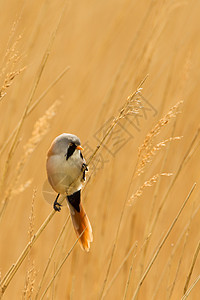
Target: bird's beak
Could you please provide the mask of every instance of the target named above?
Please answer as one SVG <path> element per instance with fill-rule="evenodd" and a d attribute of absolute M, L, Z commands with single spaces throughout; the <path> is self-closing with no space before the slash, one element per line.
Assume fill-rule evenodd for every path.
<path fill-rule="evenodd" d="M 80 145 L 75 148 L 79 150 L 83 150 L 83 149 Z"/>

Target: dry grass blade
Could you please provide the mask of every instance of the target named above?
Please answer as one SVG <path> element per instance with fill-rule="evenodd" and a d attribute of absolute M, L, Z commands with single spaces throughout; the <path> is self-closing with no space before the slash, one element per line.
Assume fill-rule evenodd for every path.
<path fill-rule="evenodd" d="M 68 65 L 56 78 L 47 88 L 36 101 L 32 104 L 28 110 L 26 115 L 25 118 L 27 118 L 30 114 L 38 105 L 41 101 L 49 92 L 59 81 L 66 73 L 70 68 Z M 19 122 L 13 131 L 7 139 L 3 144 L 1 148 L 0 149 L 0 155 L 2 154 L 11 140 L 18 129 L 20 122 Z"/>
<path fill-rule="evenodd" d="M 144 182 L 134 194 L 130 197 L 129 202 L 128 200 L 129 205 L 132 205 L 135 200 L 142 195 L 143 192 L 146 187 L 150 187 L 157 182 L 159 177 L 162 176 L 172 176 L 172 173 L 160 173 L 162 174 L 157 174 L 153 176 L 148 180 Z"/>
<path fill-rule="evenodd" d="M 124 297 L 123 295 L 123 300 L 126 300 L 127 298 L 128 289 L 129 285 L 132 272 L 134 260 L 135 257 L 133 256 L 131 264 L 129 271 L 127 280 L 125 288 Z"/>
<path fill-rule="evenodd" d="M 187 278 L 184 288 L 184 294 L 186 294 L 186 292 L 188 288 L 188 287 L 192 274 L 197 258 L 200 250 L 200 240 L 198 244 L 198 245 L 194 254 L 194 255 L 191 266 L 189 273 L 187 277 Z"/>
<path fill-rule="evenodd" d="M 126 300 L 127 296 L 128 289 L 130 281 L 131 275 L 133 268 L 134 258 L 135 260 L 136 255 L 138 255 L 138 253 L 134 255 L 132 259 L 131 265 L 129 271 L 128 277 L 127 279 L 124 293 L 123 300 Z M 146 238 L 141 248 L 140 247 L 140 251 L 144 248 L 147 242 L 148 242 L 151 235 L 151 232 Z"/>
<path fill-rule="evenodd" d="M 2 177 L 0 185 L 0 189 L 1 191 L 6 177 L 7 171 L 8 173 L 9 164 L 11 160 L 17 144 L 20 131 L 22 127 L 30 107 L 37 88 L 41 78 L 43 72 L 49 57 L 54 40 L 63 15 L 66 7 L 66 3 L 61 13 L 57 24 L 55 28 L 55 29 L 51 35 L 47 48 L 44 54 L 37 73 L 30 95 L 28 99 L 27 104 L 24 111 L 19 123 L 19 124 L 14 137 L 12 143 L 10 150 L 9 150 Z"/>
<path fill-rule="evenodd" d="M 156 202 L 161 183 L 161 177 L 159 177 L 156 185 L 155 188 L 153 199 L 151 206 L 150 213 L 148 220 L 145 227 L 146 234 L 148 233 L 150 228 L 151 228 L 152 218 L 153 220 L 153 214 L 155 210 L 156 206 Z M 141 268 L 141 276 L 143 271 L 145 258 L 149 244 L 150 240 L 148 240 L 148 241 L 145 245 L 143 252 L 143 254 L 141 257 L 141 264 L 140 262 Z M 168 144 L 167 146 L 160 170 L 162 171 L 165 170 L 166 162 L 169 153 L 169 149 L 171 144 Z M 172 134 L 172 138 L 174 135 L 176 122 L 176 118 L 175 121 L 173 125 Z M 151 230 L 150 232 L 152 232 Z"/>
<path fill-rule="evenodd" d="M 10 87 L 13 82 L 14 78 L 21 73 L 27 68 L 25 67 L 22 68 L 18 70 L 14 71 L 13 71 L 9 73 L 7 73 L 3 84 L 0 89 L 0 102 L 2 99 L 6 94 L 6 90 Z"/>
<path fill-rule="evenodd" d="M 189 295 L 190 293 L 199 281 L 200 279 L 200 275 L 199 275 L 191 286 L 184 295 L 181 299 L 181 300 L 185 300 Z"/>
<path fill-rule="evenodd" d="M 172 141 L 176 140 L 180 140 L 180 137 L 175 137 L 173 136 L 162 141 L 154 145 L 154 139 L 169 122 L 173 118 L 175 118 L 178 112 L 178 108 L 181 102 L 179 102 L 174 106 L 173 106 L 165 116 L 161 118 L 153 128 L 146 136 L 143 143 L 139 148 L 138 154 L 137 171 L 136 173 L 139 177 L 143 173 L 148 163 L 151 162 L 153 157 L 157 154 L 160 149 L 166 146 Z M 145 188 L 149 187 L 158 182 L 156 186 L 158 191 L 159 184 L 161 180 L 162 175 L 171 177 L 172 173 L 160 173 L 162 174 L 157 174 L 153 176 L 148 180 L 143 183 L 131 197 L 129 200 L 129 205 L 131 205 L 137 198 L 141 196 Z M 153 212 L 155 204 L 156 198 L 154 195 L 154 197 L 149 218 L 149 222 L 147 223 L 146 228 L 148 228 L 148 233 L 151 226 L 150 222 L 152 222 Z M 144 259 L 147 251 L 149 240 L 145 246 L 142 257 L 141 255 L 141 276 L 143 272 L 143 265 Z M 166 151 L 165 157 L 161 170 L 164 170 L 164 161 L 166 160 L 168 151 Z M 174 121 L 173 134 L 175 129 L 175 123 Z M 169 150 L 169 147 L 166 148 Z M 152 230 L 149 231 L 152 232 Z"/>
<path fill-rule="evenodd" d="M 104 298 L 104 292 L 107 282 L 115 251 L 119 233 L 120 228 L 124 213 L 131 186 L 133 178 L 134 178 L 136 170 L 136 167 L 135 167 L 131 177 L 131 179 L 127 193 L 127 194 L 124 201 L 119 220 L 117 227 L 116 234 L 110 258 L 107 269 L 106 274 L 100 294 L 99 300 L 100 298 L 100 300 Z M 147 75 L 141 82 L 135 92 L 131 95 L 128 98 L 121 110 L 117 118 L 114 119 L 113 122 L 100 143 L 95 151 L 95 153 L 96 153 L 102 144 L 103 142 L 110 133 L 116 124 L 125 116 L 130 113 L 130 106 L 135 97 L 138 93 L 140 93 L 141 88 L 147 77 Z M 131 113 L 136 113 L 137 111 L 133 110 L 135 111 L 131 111 Z M 93 155 L 90 160 L 90 162 L 93 158 Z"/>
<path fill-rule="evenodd" d="M 132 107 L 132 105 L 135 100 L 137 101 L 136 96 L 139 94 L 142 87 L 148 76 L 146 76 L 140 83 L 137 88 L 136 91 L 129 96 L 126 101 L 119 113 L 117 117 L 113 119 L 113 121 L 100 142 L 97 146 L 94 152 L 91 156 L 88 161 L 88 164 L 90 164 L 96 154 L 106 139 L 110 134 L 114 128 L 118 123 L 118 122 L 126 116 L 131 113 L 132 114 L 137 113 L 140 106 L 140 103 L 137 104 L 139 104 L 139 108 L 136 104 L 136 107 Z"/>
<path fill-rule="evenodd" d="M 139 148 L 138 151 L 138 167 L 137 174 L 138 176 L 142 174 L 143 173 L 146 166 L 152 159 L 152 158 L 161 148 L 165 147 L 167 143 L 172 141 L 175 140 L 180 140 L 181 137 L 171 137 L 165 140 L 154 145 L 153 144 L 155 138 L 161 131 L 170 121 L 171 119 L 177 117 L 175 116 L 179 113 L 178 109 L 180 105 L 182 102 L 180 101 L 170 109 L 166 115 L 157 122 L 157 123 L 146 136 L 143 143 Z"/>
<path fill-rule="evenodd" d="M 74 299 L 74 289 L 75 291 L 74 287 L 75 277 L 73 277 L 72 282 L 72 284 L 70 294 L 70 300 Z"/>
<path fill-rule="evenodd" d="M 190 226 L 192 221 L 198 212 L 200 208 L 200 205 L 199 205 L 192 214 L 189 221 L 188 222 L 185 226 L 178 239 L 176 243 L 174 248 L 173 249 L 167 262 L 164 269 L 163 270 L 162 274 L 161 274 L 153 295 L 152 298 L 152 300 L 156 299 L 158 291 L 164 276 L 166 272 L 167 268 L 171 263 L 174 256 L 185 234 L 188 235 L 189 229 Z M 198 199 L 198 196 L 197 197 Z"/>
<path fill-rule="evenodd" d="M 192 187 L 188 195 L 182 205 L 178 213 L 174 219 L 172 223 L 164 237 L 161 242 L 157 248 L 157 249 L 150 262 L 145 271 L 138 284 L 134 294 L 132 298 L 132 300 L 135 300 L 137 297 L 139 291 L 145 279 L 153 265 L 153 264 L 158 256 L 159 253 L 166 241 L 176 223 L 179 217 L 183 210 L 196 186 L 196 182 Z"/>
<path fill-rule="evenodd" d="M 188 238 L 188 234 L 186 234 L 184 244 L 180 254 L 180 258 L 179 259 L 178 264 L 174 278 L 174 279 L 171 285 L 170 286 L 169 295 L 167 299 L 171 299 L 172 297 L 172 296 L 176 282 L 177 282 L 178 275 L 180 270 L 181 262 L 182 264 L 184 252 L 187 244 Z"/>
<path fill-rule="evenodd" d="M 31 249 L 33 245 L 36 241 L 40 235 L 44 230 L 56 212 L 53 209 L 52 211 L 41 226 L 36 233 L 37 234 L 34 234 L 30 241 L 26 246 L 21 254 L 15 264 L 13 264 L 7 273 L 4 277 L 1 282 L 1 288 L 0 295 L 1 297 L 4 293 L 9 284 L 19 268 L 24 260 L 27 256 Z M 64 202 L 64 199 L 63 200 Z"/>
<path fill-rule="evenodd" d="M 198 149 L 199 151 L 200 145 L 200 141 L 198 141 L 198 142 L 191 150 L 185 161 L 185 164 L 187 164 L 190 159 L 195 153 Z"/>
<path fill-rule="evenodd" d="M 135 44 L 139 37 L 143 26 L 144 24 L 147 20 L 152 10 L 152 5 L 150 5 L 146 12 L 146 13 L 140 24 L 140 26 L 136 34 L 133 38 L 127 51 L 124 58 L 118 68 L 112 81 L 110 85 L 110 88 L 103 102 L 102 108 L 99 114 L 99 118 L 100 120 L 102 116 L 104 111 L 107 109 L 111 99 L 114 93 L 114 91 L 117 85 L 117 83 L 125 66 L 126 66 L 128 62 L 131 58 L 130 59 L 132 52 L 134 46 L 135 48 Z"/>
<path fill-rule="evenodd" d="M 79 236 L 76 240 L 71 248 L 65 257 L 62 261 L 57 269 L 54 274 L 53 278 L 52 278 L 47 286 L 47 287 L 44 292 L 40 299 L 41 300 L 43 299 L 46 294 L 48 290 L 51 286 L 55 279 L 58 274 L 63 266 L 65 262 L 68 258 L 76 245 L 79 239 L 80 239 L 87 227 L 86 227 Z"/>
<path fill-rule="evenodd" d="M 25 282 L 22 299 L 26 300 L 31 299 L 33 295 L 36 272 L 35 269 L 35 264 L 33 260 L 31 260 L 30 254 L 29 252 L 28 263 L 28 269 L 26 273 Z M 31 211 L 29 219 L 30 221 L 28 235 L 29 233 L 29 238 L 31 242 L 31 240 L 33 236 L 34 226 L 34 218 L 35 220 L 34 213 L 34 205 L 36 194 L 36 190 L 34 190 L 33 193 L 32 203 L 31 207 Z"/>
<path fill-rule="evenodd" d="M 150 224 L 152 221 L 154 208 L 155 208 L 156 199 L 157 199 L 160 187 L 161 182 L 161 178 L 159 178 L 158 181 L 157 185 L 156 185 L 154 194 L 153 199 L 151 211 L 151 214 L 150 214 L 148 222 L 146 228 L 148 228 L 149 230 Z M 167 158 L 169 154 L 169 151 L 171 143 L 170 142 L 167 146 L 163 161 L 162 162 L 161 169 L 159 169 L 163 171 L 166 167 L 167 166 L 166 164 Z M 173 124 L 172 133 L 172 138 L 174 135 L 176 125 L 176 118 Z M 147 242 L 147 246 L 148 248 L 148 244 Z"/>
<path fill-rule="evenodd" d="M 45 277 L 50 264 L 53 256 L 55 252 L 57 246 L 65 230 L 66 226 L 67 225 L 69 220 L 69 215 L 63 226 L 63 228 L 62 228 L 60 233 L 54 245 L 50 255 L 46 266 L 44 271 L 40 282 L 38 286 L 37 292 L 35 298 L 35 300 L 37 300 L 39 295 L 39 293 L 41 289 Z"/>
<path fill-rule="evenodd" d="M 15 136 L 12 143 L 11 148 L 9 151 L 4 170 L 3 175 L 1 179 L 1 190 L 8 170 L 9 164 L 10 161 L 14 152 L 17 142 L 19 134 L 27 114 L 31 108 L 31 104 L 41 77 L 45 66 L 49 57 L 52 45 L 56 35 L 60 22 L 65 10 L 66 5 L 64 5 L 64 7 L 60 15 L 60 17 L 54 31 L 51 36 L 48 47 L 44 55 L 41 63 L 31 92 L 25 109 L 21 119 L 15 133 Z M 23 251 L 15 264 L 11 266 L 11 267 L 4 278 L 3 279 L 1 283 L 1 289 L 0 296 L 4 293 L 7 287 L 15 274 L 26 257 L 30 250 L 32 246 L 35 242 L 42 232 L 46 227 L 54 215 L 56 211 L 52 211 L 36 233 L 31 240 L 27 245 Z"/>
<path fill-rule="evenodd" d="M 180 101 L 177 104 L 172 107 L 164 117 L 160 119 L 154 127 L 147 135 L 144 140 L 143 144 L 139 147 L 138 155 L 140 158 L 143 153 L 147 153 L 152 146 L 152 142 L 154 138 L 158 135 L 163 127 L 167 125 L 172 118 L 177 117 L 175 116 L 179 113 L 178 110 L 179 106 L 184 102 Z"/>
<path fill-rule="evenodd" d="M 27 160 L 36 148 L 43 138 L 47 133 L 49 129 L 49 121 L 54 117 L 56 113 L 56 109 L 59 104 L 59 101 L 55 101 L 53 105 L 47 110 L 43 116 L 38 119 L 34 125 L 33 130 L 31 136 L 28 141 L 24 147 L 24 152 L 22 156 L 19 160 L 16 166 L 16 169 L 13 181 L 11 183 L 7 188 L 5 195 L 1 203 L 0 214 L 0 221 L 2 217 L 2 216 L 9 201 L 13 195 L 19 192 L 17 187 L 16 187 L 20 177 L 25 164 Z"/>
<path fill-rule="evenodd" d="M 120 228 L 124 213 L 125 209 L 125 208 L 130 191 L 132 182 L 133 179 L 135 174 L 136 168 L 135 168 L 132 174 L 131 181 L 130 179 L 129 187 L 127 191 L 126 197 L 125 197 L 121 211 L 120 218 L 119 216 L 119 221 L 117 227 L 116 233 L 110 258 L 108 265 L 108 267 L 106 273 L 105 279 L 104 279 L 102 288 L 100 294 L 99 300 L 100 298 L 100 300 L 104 298 L 104 292 L 108 278 L 114 255 L 119 234 L 119 232 Z"/>
<path fill-rule="evenodd" d="M 166 147 L 166 144 L 171 142 L 172 141 L 176 141 L 181 139 L 183 137 L 171 137 L 167 139 L 158 143 L 154 146 L 152 144 L 152 147 L 141 157 L 138 168 L 137 173 L 138 177 L 139 176 L 144 172 L 144 168 L 146 167 L 147 163 L 151 162 L 152 158 L 156 155 L 158 151 L 162 149 L 164 147 Z"/>
<path fill-rule="evenodd" d="M 0 93 L 0 102 L 7 93 L 7 90 L 12 84 L 16 76 L 17 76 L 21 73 L 27 68 L 25 67 L 20 68 L 16 66 L 20 61 L 21 60 L 21 56 L 19 55 L 19 51 L 17 50 L 17 46 L 22 37 L 23 36 L 19 35 L 13 44 L 13 45 L 7 48 L 5 56 L 3 60 L 2 65 L 0 76 L 0 80 L 3 76 L 4 78 L 2 84 L 1 82 Z M 3 67 L 4 63 L 6 65 Z M 15 29 L 12 30 L 15 31 Z"/>
<path fill-rule="evenodd" d="M 122 262 L 112 278 L 108 285 L 106 290 L 104 294 L 104 298 L 108 292 L 113 284 L 115 280 L 119 274 L 122 268 L 129 257 L 133 251 L 135 248 L 136 250 L 137 245 L 137 241 L 135 242 L 134 242 L 127 254 L 124 258 Z"/>
<path fill-rule="evenodd" d="M 185 165 L 185 164 L 188 160 L 188 157 L 192 158 L 192 155 L 190 155 L 191 151 L 194 153 L 193 148 L 196 141 L 199 135 L 200 129 L 198 128 L 183 158 L 178 168 L 178 169 L 173 177 L 173 179 L 170 184 L 167 191 L 166 192 L 162 200 L 161 201 L 160 205 L 158 209 L 151 225 L 151 232 L 154 229 L 160 214 L 162 210 L 164 205 L 166 202 L 167 197 L 168 197 L 170 192 L 176 181 L 181 171 Z"/>

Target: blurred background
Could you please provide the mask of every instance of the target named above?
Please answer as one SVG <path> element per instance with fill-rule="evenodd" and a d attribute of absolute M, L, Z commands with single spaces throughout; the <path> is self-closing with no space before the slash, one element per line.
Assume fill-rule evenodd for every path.
<path fill-rule="evenodd" d="M 0 141 L 1 208 L 0 227 L 0 265 L 1 279 L 20 255 L 32 235 L 41 225 L 52 210 L 52 202 L 56 195 L 52 194 L 46 178 L 46 153 L 53 139 L 63 132 L 76 134 L 80 138 L 84 148 L 83 155 L 88 159 L 130 95 L 136 90 L 142 80 L 149 74 L 143 85 L 142 96 L 143 109 L 139 118 L 129 115 L 117 124 L 116 137 L 107 139 L 90 166 L 90 171 L 87 175 L 90 179 L 83 192 L 82 199 L 93 228 L 94 239 L 89 253 L 84 253 L 77 244 L 43 299 L 99 299 L 106 278 L 102 299 L 131 299 L 142 276 L 161 240 L 171 224 L 195 181 L 197 186 L 139 291 L 138 299 L 178 299 L 182 297 L 185 284 L 199 240 L 200 213 L 198 209 L 199 201 L 199 91 L 200 61 L 199 18 L 200 4 L 196 1 L 131 1 L 127 0 L 93 1 L 1 1 L 0 33 L 1 37 L 0 58 L 0 80 L 1 84 L 0 111 L 1 128 Z M 69 221 L 58 244 L 45 277 L 43 273 L 54 244 L 69 214 L 66 204 L 60 213 L 56 213 L 13 278 L 4 295 L 3 299 L 35 299 L 41 278 L 45 278 L 37 296 L 39 300 L 60 263 L 74 244 L 76 236 Z M 131 177 L 137 163 L 138 149 L 148 133 L 175 104 L 183 100 L 177 109 L 180 113 L 167 124 L 156 138 L 156 144 L 173 136 L 183 137 L 168 143 L 154 155 L 141 176 Z M 144 189 L 143 194 L 134 201 L 132 206 L 127 205 L 129 198 L 153 175 L 163 173 L 173 173 L 171 177 L 162 176 L 157 183 Z M 189 287 L 199 275 L 200 261 L 197 256 Z M 188 299 L 199 299 L 200 286 L 197 282 Z M 150 225 L 157 213 L 166 193 L 168 193 L 153 230 Z M 108 278 L 106 272 L 111 261 Z M 120 217 L 125 202 L 121 224 Z M 118 226 L 119 233 L 115 242 Z"/>

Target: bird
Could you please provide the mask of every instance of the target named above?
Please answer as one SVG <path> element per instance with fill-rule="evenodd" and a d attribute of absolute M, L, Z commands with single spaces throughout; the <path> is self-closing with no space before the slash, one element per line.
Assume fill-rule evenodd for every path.
<path fill-rule="evenodd" d="M 69 207 L 72 223 L 77 237 L 79 237 L 79 241 L 81 248 L 87 252 L 90 250 L 90 244 L 93 240 L 93 236 L 92 229 L 89 219 L 86 213 L 81 201 L 81 191 L 83 184 L 85 180 L 85 173 L 88 169 L 86 162 L 83 156 L 81 151 L 83 150 L 80 140 L 76 135 L 67 133 L 62 133 L 54 139 L 47 153 L 46 167 L 48 180 L 54 191 L 58 194 L 54 202 L 53 207 L 55 211 L 60 211 L 62 205 L 57 201 L 60 195 L 66 197 L 68 206 Z"/>

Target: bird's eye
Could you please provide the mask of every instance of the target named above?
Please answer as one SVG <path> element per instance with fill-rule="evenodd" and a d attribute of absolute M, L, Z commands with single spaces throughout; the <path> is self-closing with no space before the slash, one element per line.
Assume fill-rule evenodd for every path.
<path fill-rule="evenodd" d="M 74 152 L 76 148 L 76 145 L 74 143 L 70 143 L 66 154 L 66 160 L 68 160 L 68 159 Z"/>

